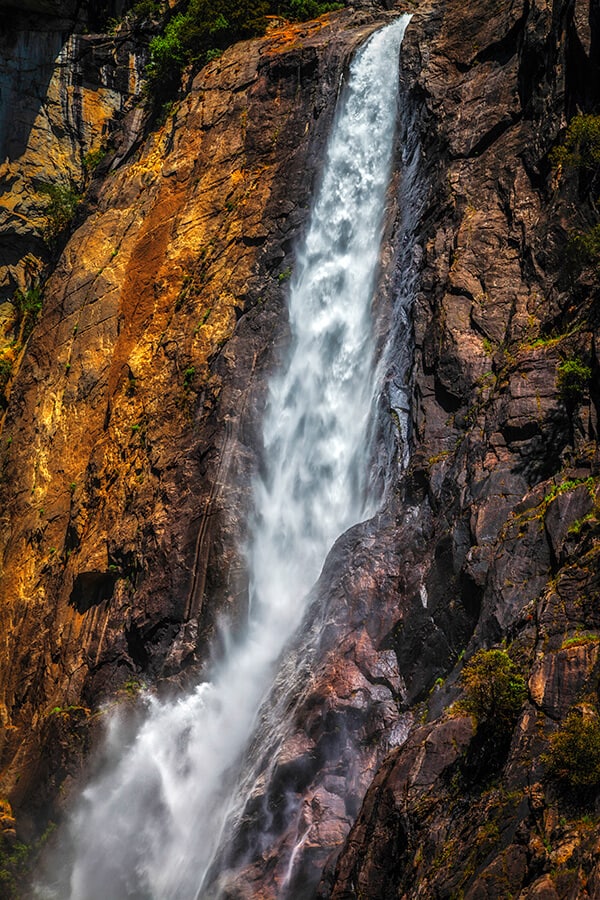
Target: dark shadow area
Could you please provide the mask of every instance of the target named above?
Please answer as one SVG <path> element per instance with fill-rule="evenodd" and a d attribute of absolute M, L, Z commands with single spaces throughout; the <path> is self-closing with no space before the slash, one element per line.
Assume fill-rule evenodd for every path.
<path fill-rule="evenodd" d="M 115 573 L 107 572 L 92 571 L 80 573 L 76 576 L 69 602 L 76 608 L 78 612 L 83 614 L 93 607 L 112 597 L 116 578 Z"/>
<path fill-rule="evenodd" d="M 0 39 L 0 159 L 13 161 L 21 157 L 27 146 L 32 128 L 44 101 L 55 68 L 56 60 L 67 37 L 60 28 L 62 23 L 49 17 L 29 16 L 24 13 L 9 9 L 2 11 L 3 24 Z"/>

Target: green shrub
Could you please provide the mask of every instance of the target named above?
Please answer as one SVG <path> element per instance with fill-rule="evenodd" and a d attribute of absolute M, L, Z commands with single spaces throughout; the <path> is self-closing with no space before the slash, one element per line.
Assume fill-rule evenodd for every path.
<path fill-rule="evenodd" d="M 162 8 L 163 4 L 157 0 L 140 0 L 133 6 L 132 11 L 133 15 L 139 20 L 152 19 L 157 18 L 162 12 Z"/>
<path fill-rule="evenodd" d="M 29 846 L 18 841 L 11 845 L 4 839 L 0 839 L 0 896 L 9 900 L 16 900 L 23 896 L 20 890 L 20 886 L 27 869 L 30 852 Z"/>
<path fill-rule="evenodd" d="M 344 7 L 344 3 L 322 3 L 315 0 L 291 0 L 283 8 L 290 18 L 299 21 L 315 18 L 327 12 L 337 10 Z"/>
<path fill-rule="evenodd" d="M 183 382 L 184 390 L 187 391 L 191 390 L 192 385 L 196 372 L 195 367 L 191 366 L 185 370 Z"/>
<path fill-rule="evenodd" d="M 170 21 L 162 35 L 158 35 L 151 40 L 149 49 L 150 53 L 150 61 L 147 68 L 147 74 L 151 83 L 156 85 L 165 80 L 169 83 L 178 78 L 185 63 L 187 54 L 182 35 L 185 29 L 185 18 L 183 14 L 178 14 Z"/>
<path fill-rule="evenodd" d="M 42 310 L 43 300 L 43 292 L 42 287 L 38 284 L 34 284 L 24 291 L 17 289 L 13 297 L 13 302 L 17 310 L 21 331 L 21 340 L 26 340 L 38 319 Z"/>
<path fill-rule="evenodd" d="M 71 223 L 81 198 L 72 185 L 44 182 L 39 187 L 40 192 L 48 197 L 48 202 L 45 210 L 46 218 L 46 223 L 43 230 L 43 237 L 51 246 Z"/>
<path fill-rule="evenodd" d="M 264 0 L 222 0 L 216 3 L 205 0 L 190 0 L 187 10 L 176 15 L 170 20 L 162 34 L 155 37 L 150 43 L 150 60 L 147 71 L 151 86 L 167 88 L 178 82 L 184 66 L 190 63 L 204 64 L 208 51 L 222 50 L 235 41 L 262 33 L 266 23 L 265 17 L 269 11 L 269 3 Z"/>
<path fill-rule="evenodd" d="M 13 364 L 8 358 L 2 358 L 0 361 L 0 394 L 3 395 L 11 376 Z"/>
<path fill-rule="evenodd" d="M 460 709 L 472 715 L 478 724 L 483 723 L 498 731 L 512 730 L 526 697 L 526 688 L 524 679 L 506 651 L 495 649 L 491 650 L 479 650 L 465 666 L 461 675 L 461 681 L 464 691 L 464 697 L 458 705 Z"/>
<path fill-rule="evenodd" d="M 568 715 L 559 728 L 550 738 L 550 748 L 544 759 L 548 766 L 549 775 L 572 788 L 591 788 L 600 786 L 600 723 L 596 717 L 585 717 L 574 710 Z"/>
<path fill-rule="evenodd" d="M 37 319 L 42 309 L 42 289 L 39 284 L 35 284 L 23 292 L 18 288 L 13 297 L 13 302 L 20 316 L 31 316 Z"/>
<path fill-rule="evenodd" d="M 94 150 L 88 151 L 83 157 L 82 162 L 84 170 L 88 175 L 92 174 L 104 159 L 108 152 L 106 146 L 102 146 Z"/>
<path fill-rule="evenodd" d="M 568 259 L 572 266 L 577 268 L 590 263 L 594 264 L 600 262 L 600 224 L 597 224 L 587 231 L 577 232 L 570 235 L 567 245 L 567 253 Z"/>
<path fill-rule="evenodd" d="M 562 361 L 558 367 L 557 389 L 560 396 L 566 403 L 573 404 L 580 403 L 587 391 L 591 377 L 591 371 L 590 367 L 584 364 L 581 359 L 577 357 L 573 357 Z"/>
<path fill-rule="evenodd" d="M 600 167 L 600 116 L 586 115 L 577 115 L 572 118 L 567 129 L 565 139 L 562 145 L 553 149 L 550 154 L 550 160 L 553 166 L 560 167 L 595 169 Z"/>
<path fill-rule="evenodd" d="M 178 13 L 168 22 L 163 32 L 150 41 L 150 60 L 146 71 L 151 92 L 162 97 L 178 85 L 183 68 L 190 63 L 200 65 L 214 58 L 227 47 L 236 41 L 264 33 L 267 22 L 266 15 L 275 14 L 297 20 L 303 20 L 321 15 L 325 12 L 343 7 L 344 3 L 321 3 L 316 0 L 291 0 L 282 4 L 266 0 L 190 0 L 186 10 Z"/>

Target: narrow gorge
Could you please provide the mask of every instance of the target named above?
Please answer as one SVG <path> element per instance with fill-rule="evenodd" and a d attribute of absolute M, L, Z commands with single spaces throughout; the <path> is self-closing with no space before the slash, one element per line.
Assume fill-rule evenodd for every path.
<path fill-rule="evenodd" d="M 1 43 L 0 375 L 4 398 L 1 426 L 0 896 L 59 898 L 291 898 L 575 898 L 600 896 L 599 543 L 598 390 L 598 186 L 600 182 L 600 6 L 596 0 L 427 0 L 388 7 L 366 1 L 328 12 L 306 3 L 268 19 L 265 34 L 191 59 L 169 104 L 153 99 L 144 86 L 157 64 L 157 35 L 201 4 L 108 3 L 100 7 L 32 0 L 19 10 L 4 2 Z"/>

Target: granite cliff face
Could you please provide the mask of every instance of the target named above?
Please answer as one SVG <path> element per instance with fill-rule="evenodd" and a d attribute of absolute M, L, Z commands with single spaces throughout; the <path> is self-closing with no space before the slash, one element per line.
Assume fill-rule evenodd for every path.
<path fill-rule="evenodd" d="M 0 117 L 0 184 L 4 198 L 0 221 L 2 231 L 0 297 L 5 324 L 2 337 L 13 337 L 9 326 L 16 315 L 5 304 L 13 298 L 15 289 L 27 290 L 41 274 L 48 261 L 49 201 L 43 186 L 59 185 L 81 191 L 94 167 L 106 152 L 118 123 L 140 98 L 141 82 L 146 55 L 143 34 L 120 33 L 114 36 L 83 33 L 81 22 L 77 25 L 76 11 L 67 4 L 32 5 L 31 12 L 3 9 L 3 28 L 0 43 L 0 90 L 2 94 Z"/>
<path fill-rule="evenodd" d="M 595 0 L 421 3 L 405 36 L 397 171 L 392 185 L 378 305 L 401 320 L 398 272 L 412 271 L 414 345 L 409 470 L 396 474 L 399 437 L 391 414 L 393 377 L 408 376 L 399 342 L 380 412 L 380 459 L 391 481 L 384 510 L 337 541 L 316 588 L 310 628 L 290 651 L 289 667 L 311 661 L 304 678 L 275 688 L 287 719 L 275 751 L 263 747 L 264 778 L 229 853 L 228 896 L 277 896 L 283 875 L 277 866 L 296 846 L 293 897 L 545 897 L 597 896 L 595 794 L 582 801 L 565 795 L 545 774 L 549 737 L 574 706 L 593 711 L 598 701 L 597 278 L 591 265 L 565 266 L 567 235 L 596 221 L 582 172 L 552 167 L 548 157 L 574 114 L 598 112 L 600 10 Z M 2 785 L 25 839 L 34 836 L 97 733 L 98 705 L 147 681 L 171 690 L 201 673 L 220 614 L 243 617 L 246 593 L 239 548 L 244 538 L 250 474 L 260 462 L 258 428 L 267 376 L 286 342 L 284 290 L 348 54 L 386 15 L 363 10 L 275 31 L 262 40 L 236 46 L 203 70 L 162 126 L 147 136 L 135 108 L 116 127 L 108 124 L 136 98 L 142 49 L 125 47 L 110 84 L 102 65 L 81 105 L 101 112 L 80 118 L 60 141 L 61 172 L 76 181 L 102 130 L 114 128 L 113 153 L 89 185 L 71 237 L 45 286 L 43 312 L 22 356 L 14 353 L 15 314 L 7 309 L 6 350 L 16 358 L 2 433 Z M 476 650 L 504 642 L 528 679 L 528 699 L 507 744 L 493 754 L 469 717 L 448 711 L 461 694 L 460 671 Z M 6 164 L 7 296 L 27 285 L 26 261 L 37 250 L 36 220 L 28 185 L 47 172 L 41 145 L 22 142 Z M 575 393 L 560 386 L 569 359 L 591 374 Z M 252 838 L 268 816 L 271 827 L 259 853 Z M 63 95 L 49 69 L 49 107 Z M 100 39 L 77 37 L 68 46 L 102 47 Z M 14 823 L 8 811 L 3 821 L 9 840 Z"/>
<path fill-rule="evenodd" d="M 415 308 L 414 447 L 406 499 L 418 503 L 417 522 L 431 522 L 422 598 L 401 595 L 402 619 L 392 641 L 413 702 L 422 700 L 421 713 L 404 746 L 394 750 L 378 773 L 334 870 L 321 884 L 322 897 L 597 897 L 597 788 L 588 787 L 584 798 L 548 779 L 548 740 L 571 709 L 597 716 L 598 636 L 597 277 L 593 269 L 568 265 L 565 249 L 570 231 L 585 231 L 593 220 L 580 173 L 553 169 L 547 156 L 573 114 L 597 112 L 598 10 L 596 3 L 484 3 L 421 7 L 420 28 L 411 29 L 402 55 L 415 127 L 421 136 L 432 199 L 423 216 L 424 257 Z M 459 671 L 476 649 L 504 644 L 528 677 L 528 697 L 514 730 L 494 747 L 452 703 L 460 697 Z M 586 363 L 586 379 L 574 396 L 564 389 L 564 371 L 571 359 Z"/>

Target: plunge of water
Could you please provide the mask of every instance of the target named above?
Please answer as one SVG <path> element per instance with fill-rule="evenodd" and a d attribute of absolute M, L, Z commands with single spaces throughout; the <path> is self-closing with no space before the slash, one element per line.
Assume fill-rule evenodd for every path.
<path fill-rule="evenodd" d="M 132 741 L 125 741 L 118 716 L 109 725 L 108 748 L 114 762 L 86 789 L 69 825 L 75 855 L 69 879 L 69 900 L 105 900 L 111 898 L 186 900 L 203 896 L 203 883 L 216 853 L 242 761 L 261 705 L 273 682 L 281 652 L 302 621 L 307 596 L 335 539 L 347 528 L 372 514 L 378 502 L 369 489 L 370 436 L 376 388 L 372 307 L 395 134 L 399 47 L 410 16 L 403 16 L 373 35 L 354 57 L 327 149 L 322 179 L 290 286 L 289 309 L 292 342 L 285 370 L 271 381 L 264 425 L 264 480 L 256 480 L 251 538 L 246 553 L 250 582 L 250 608 L 247 628 L 212 671 L 210 680 L 175 702 L 164 703 L 149 695 L 147 717 Z M 40 896 L 65 898 L 49 887 L 38 890 Z"/>

